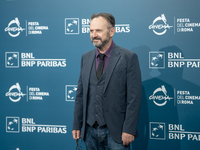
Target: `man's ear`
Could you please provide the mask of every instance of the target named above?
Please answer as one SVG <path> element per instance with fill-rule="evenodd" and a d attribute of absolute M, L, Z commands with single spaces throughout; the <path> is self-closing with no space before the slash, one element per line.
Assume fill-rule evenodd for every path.
<path fill-rule="evenodd" d="M 112 37 L 115 33 L 115 27 L 112 27 L 110 30 L 110 37 Z"/>

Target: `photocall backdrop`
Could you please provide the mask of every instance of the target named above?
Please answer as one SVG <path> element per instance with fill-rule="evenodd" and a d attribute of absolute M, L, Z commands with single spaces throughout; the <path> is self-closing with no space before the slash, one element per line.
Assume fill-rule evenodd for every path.
<path fill-rule="evenodd" d="M 200 82 L 199 78 L 200 60 L 200 15 L 200 1 L 190 0 L 159 0 L 101 0 L 103 1 L 89 0 L 84 1 L 80 0 L 8 0 L 0 0 L 0 7 L 0 81 L 0 150 L 72 150 L 76 148 L 76 141 L 72 139 L 72 128 L 74 103 L 80 69 L 80 62 L 82 54 L 94 48 L 89 37 L 89 31 L 90 17 L 93 13 L 108 12 L 114 15 L 116 19 L 114 42 L 118 45 L 134 52 L 138 54 L 142 74 L 143 88 L 142 104 L 138 126 L 140 136 L 131 145 L 131 149 L 138 150 L 185 150 L 198 149 L 200 146 L 200 108 Z M 81 146 L 85 149 L 83 142 Z"/>

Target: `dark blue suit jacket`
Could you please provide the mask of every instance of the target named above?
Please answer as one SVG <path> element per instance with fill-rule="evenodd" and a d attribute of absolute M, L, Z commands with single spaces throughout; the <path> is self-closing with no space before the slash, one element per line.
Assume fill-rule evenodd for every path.
<path fill-rule="evenodd" d="M 141 75 L 138 59 L 137 55 L 133 52 L 125 49 L 118 46 L 114 45 L 108 65 L 104 73 L 106 73 L 103 94 L 104 96 L 103 107 L 105 119 L 108 129 L 113 139 L 118 143 L 122 143 L 121 136 L 123 132 L 129 133 L 133 135 L 138 136 L 137 131 L 137 126 L 141 101 L 142 90 Z M 92 64 L 95 58 L 96 49 L 83 54 L 81 61 L 81 68 L 80 75 L 78 83 L 78 88 L 76 94 L 74 113 L 73 130 L 80 130 L 83 126 L 82 132 L 83 140 L 84 140 L 86 124 L 86 118 L 88 94 L 90 73 L 92 68 Z"/>

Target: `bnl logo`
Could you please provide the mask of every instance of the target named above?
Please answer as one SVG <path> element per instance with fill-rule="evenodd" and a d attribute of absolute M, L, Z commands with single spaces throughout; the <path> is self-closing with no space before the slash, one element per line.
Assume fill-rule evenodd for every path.
<path fill-rule="evenodd" d="M 65 18 L 65 34 L 79 34 L 79 18 Z"/>
<path fill-rule="evenodd" d="M 66 101 L 75 101 L 76 93 L 77 89 L 77 85 L 66 85 L 65 89 Z"/>
<path fill-rule="evenodd" d="M 15 133 L 19 133 L 20 129 L 19 128 L 19 117 L 6 117 L 6 132 Z"/>
<path fill-rule="evenodd" d="M 150 128 L 150 139 L 161 140 L 165 140 L 166 139 L 165 130 L 165 123 L 157 122 L 150 122 L 149 126 Z"/>
<path fill-rule="evenodd" d="M 6 52 L 5 55 L 5 67 L 8 68 L 19 68 L 19 53 L 17 52 Z"/>
<path fill-rule="evenodd" d="M 165 67 L 165 52 L 149 52 L 149 68 L 152 69 L 164 69 Z"/>

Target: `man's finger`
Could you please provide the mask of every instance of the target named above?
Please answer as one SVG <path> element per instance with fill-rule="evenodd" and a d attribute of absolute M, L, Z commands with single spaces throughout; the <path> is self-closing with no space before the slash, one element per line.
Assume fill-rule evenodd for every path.
<path fill-rule="evenodd" d="M 128 146 L 128 143 L 125 141 L 123 141 L 123 145 L 126 146 Z"/>
<path fill-rule="evenodd" d="M 135 137 L 133 135 L 123 132 L 122 134 L 122 138 L 123 144 L 124 146 L 128 146 L 130 143 L 134 141 Z"/>
<path fill-rule="evenodd" d="M 80 138 L 81 136 L 81 131 L 79 130 L 74 130 L 72 131 L 73 139 L 75 139 L 76 140 Z"/>
<path fill-rule="evenodd" d="M 79 129 L 77 132 L 77 138 L 78 140 L 81 136 L 81 133 Z"/>
<path fill-rule="evenodd" d="M 77 140 L 76 139 L 76 131 L 74 130 L 72 131 L 73 139 Z"/>

